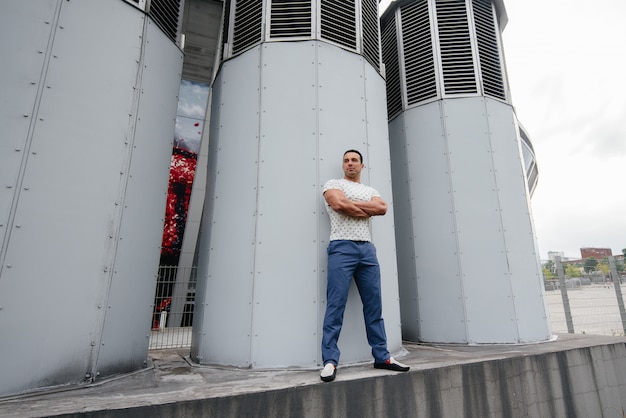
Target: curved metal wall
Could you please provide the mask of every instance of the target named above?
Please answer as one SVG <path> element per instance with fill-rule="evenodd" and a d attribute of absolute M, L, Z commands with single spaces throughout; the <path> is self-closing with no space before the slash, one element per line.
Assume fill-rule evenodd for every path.
<path fill-rule="evenodd" d="M 497 10 L 489 0 L 422 0 L 402 2 L 383 16 L 383 61 L 388 65 L 389 124 L 397 231 L 398 262 L 404 337 L 416 341 L 459 343 L 517 343 L 549 340 L 551 336 L 544 298 L 543 281 L 530 209 L 528 180 L 522 156 L 519 129 L 512 107 L 507 101 L 504 71 L 500 56 Z M 432 80 L 430 94 L 413 89 L 422 76 Z M 424 42 L 434 47 L 434 54 L 423 48 Z"/>
<path fill-rule="evenodd" d="M 299 0 L 291 1 L 267 0 L 226 0 L 225 5 L 225 18 L 222 34 L 224 48 L 222 57 L 227 60 L 264 42 L 278 42 L 316 39 L 330 43 L 346 50 L 361 54 L 371 65 L 380 70 L 381 63 L 378 12 L 378 0 L 357 0 L 350 2 L 338 2 L 330 0 Z"/>
<path fill-rule="evenodd" d="M 201 237 L 192 346 L 192 358 L 199 363 L 258 368 L 295 367 L 315 367 L 321 364 L 320 342 L 326 290 L 326 248 L 328 244 L 329 222 L 321 192 L 326 179 L 343 177 L 342 156 L 345 149 L 356 148 L 362 150 L 368 170 L 363 172 L 363 182 L 377 188 L 392 205 L 387 123 L 384 108 L 384 81 L 373 67 L 361 56 L 321 41 L 263 43 L 223 63 L 213 88 L 207 195 Z M 373 238 L 377 247 L 383 275 L 384 312 L 390 351 L 401 351 L 401 343 L 393 217 L 389 215 L 373 219 Z M 350 294 L 340 343 L 343 363 L 372 359 L 365 335 L 360 299 L 354 286 Z"/>
<path fill-rule="evenodd" d="M 0 109 L 3 139 L 0 143 L 0 236 L 2 240 L 0 274 L 0 396 L 49 386 L 83 382 L 143 367 L 146 362 L 151 305 L 159 256 L 182 53 L 144 13 L 120 1 L 71 2 L 58 0 L 31 2 L 13 0 L 0 3 L 0 37 L 11 42 L 0 43 L 3 66 L 0 88 L 4 96 Z"/>

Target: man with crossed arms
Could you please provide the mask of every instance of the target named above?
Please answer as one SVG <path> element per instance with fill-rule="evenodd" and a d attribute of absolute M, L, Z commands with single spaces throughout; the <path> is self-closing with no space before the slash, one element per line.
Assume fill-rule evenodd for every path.
<path fill-rule="evenodd" d="M 322 381 L 329 382 L 335 379 L 340 353 L 337 344 L 341 330 L 351 280 L 353 276 L 362 301 L 367 338 L 372 350 L 375 368 L 406 372 L 410 368 L 391 357 L 388 350 L 383 318 L 380 279 L 380 270 L 375 248 L 371 241 L 370 224 L 370 217 L 386 215 L 387 205 L 376 190 L 360 183 L 361 172 L 364 166 L 361 153 L 356 150 L 349 150 L 344 153 L 343 160 L 344 179 L 331 179 L 325 184 L 323 192 L 331 225 L 330 241 L 328 246 L 327 295 L 327 306 L 323 325 L 322 352 L 324 367 L 320 375 Z"/>

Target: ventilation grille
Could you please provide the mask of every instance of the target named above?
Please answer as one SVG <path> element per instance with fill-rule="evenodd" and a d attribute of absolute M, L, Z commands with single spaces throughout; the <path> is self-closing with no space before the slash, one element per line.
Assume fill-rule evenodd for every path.
<path fill-rule="evenodd" d="M 365 59 L 379 71 L 381 64 L 381 53 L 378 11 L 378 0 L 320 0 L 319 2 L 310 0 L 224 0 L 224 17 L 222 37 L 225 47 L 221 58 L 227 59 L 246 51 L 263 42 L 275 42 L 295 40 L 314 39 L 330 42 L 344 49 L 361 54 Z"/>
<path fill-rule="evenodd" d="M 490 96 L 504 100 L 506 99 L 501 65 L 499 55 L 499 51 L 494 16 L 490 0 L 474 0 L 472 3 L 475 23 L 480 65 L 484 94 Z"/>
<path fill-rule="evenodd" d="M 356 8 L 355 1 L 343 0 L 321 0 L 321 38 L 334 42 L 356 52 Z"/>
<path fill-rule="evenodd" d="M 401 13 L 402 19 L 402 32 L 407 98 L 407 105 L 411 105 L 428 99 L 437 97 L 437 87 L 429 13 L 427 1 L 420 1 L 402 9 Z"/>
<path fill-rule="evenodd" d="M 270 38 L 301 37 L 311 37 L 311 9 L 312 11 L 311 1 L 300 1 L 278 0 L 272 0 L 271 15 Z"/>
<path fill-rule="evenodd" d="M 236 54 L 245 50 L 252 46 L 260 43 L 262 38 L 262 22 L 263 0 L 236 0 L 233 34 L 232 51 Z"/>
<path fill-rule="evenodd" d="M 379 21 L 378 16 L 378 7 L 377 0 L 363 0 L 362 5 L 362 19 L 363 41 L 363 47 L 362 54 L 377 70 L 380 66 L 380 56 L 379 33 L 378 25 Z"/>
<path fill-rule="evenodd" d="M 151 0 L 148 14 L 168 37 L 175 42 L 178 38 L 180 13 L 181 0 Z"/>
<path fill-rule="evenodd" d="M 437 19 L 443 77 L 444 94 L 460 94 L 477 93 L 476 83 L 466 6 L 464 0 L 436 0 Z"/>
<path fill-rule="evenodd" d="M 396 23 L 394 19 L 390 19 L 382 30 L 382 55 L 385 66 L 386 80 L 386 91 L 387 101 L 388 119 L 390 120 L 402 110 L 402 98 L 397 40 L 396 29 Z"/>

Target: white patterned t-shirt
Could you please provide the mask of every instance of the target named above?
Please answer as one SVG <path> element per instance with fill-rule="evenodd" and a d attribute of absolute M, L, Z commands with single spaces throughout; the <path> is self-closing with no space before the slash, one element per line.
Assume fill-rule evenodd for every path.
<path fill-rule="evenodd" d="M 357 218 L 342 214 L 336 211 L 326 202 L 326 205 L 330 220 L 331 228 L 330 237 L 330 241 L 337 240 L 367 241 L 371 241 L 370 222 L 370 218 Z M 328 190 L 335 189 L 341 190 L 348 199 L 355 201 L 369 201 L 374 197 L 380 197 L 380 194 L 372 187 L 344 179 L 331 179 L 325 185 L 323 189 L 323 193 Z"/>

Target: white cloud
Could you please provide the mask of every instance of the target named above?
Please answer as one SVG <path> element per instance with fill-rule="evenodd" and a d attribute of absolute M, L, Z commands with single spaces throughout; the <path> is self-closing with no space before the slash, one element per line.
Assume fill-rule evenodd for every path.
<path fill-rule="evenodd" d="M 179 101 L 178 106 L 178 115 L 179 115 L 191 118 L 199 119 L 203 120 L 206 112 L 206 106 L 202 106 L 198 104 Z"/>
<path fill-rule="evenodd" d="M 579 248 L 586 246 L 610 247 L 616 255 L 626 246 L 626 185 L 622 185 L 626 170 L 626 128 L 623 121 L 626 115 L 626 49 L 623 44 L 626 39 L 626 3 L 622 0 L 531 0 L 517 1 L 509 0 L 505 2 L 510 21 L 503 35 L 509 77 L 514 105 L 519 118 L 529 133 L 537 154 L 540 172 L 539 185 L 532 200 L 535 223 L 542 258 L 547 258 L 547 251 L 564 251 L 567 257 L 580 257 Z"/>
<path fill-rule="evenodd" d="M 182 80 L 180 86 L 178 107 L 177 114 L 182 116 L 199 119 L 204 119 L 206 112 L 208 98 L 209 86 L 206 84 L 194 82 L 187 80 Z"/>

